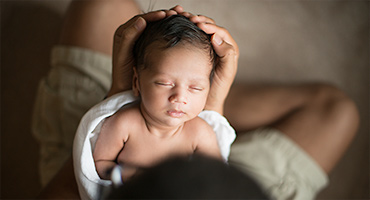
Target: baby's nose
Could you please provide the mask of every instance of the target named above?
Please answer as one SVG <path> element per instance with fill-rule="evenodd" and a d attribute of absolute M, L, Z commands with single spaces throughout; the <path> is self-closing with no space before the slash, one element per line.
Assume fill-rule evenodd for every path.
<path fill-rule="evenodd" d="M 187 99 L 185 93 L 186 92 L 180 91 L 176 91 L 174 94 L 169 97 L 169 101 L 172 103 L 188 104 L 187 103 Z"/>

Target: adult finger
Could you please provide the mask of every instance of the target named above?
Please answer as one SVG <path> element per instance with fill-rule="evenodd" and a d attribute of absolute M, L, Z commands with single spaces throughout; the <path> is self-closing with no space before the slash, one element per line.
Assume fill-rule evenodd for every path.
<path fill-rule="evenodd" d="M 179 5 L 176 5 L 176 6 L 170 9 L 171 10 L 173 10 L 177 12 L 178 13 L 183 13 L 184 11 L 183 7 Z"/>
<path fill-rule="evenodd" d="M 190 17 L 189 16 L 189 20 L 193 22 L 194 23 L 204 23 L 215 24 L 215 22 L 212 18 L 202 15 L 194 15 Z"/>
<path fill-rule="evenodd" d="M 182 15 L 186 17 L 191 21 L 194 23 L 213 23 L 214 25 L 215 21 L 213 19 L 203 15 L 195 15 L 189 12 L 185 12 L 183 7 L 179 5 L 177 5 L 169 10 L 175 10 L 177 13 L 178 14 Z"/>
<path fill-rule="evenodd" d="M 166 16 L 166 12 L 162 10 L 158 10 L 160 11 L 155 11 L 149 12 L 138 16 L 144 17 L 143 18 L 148 22 L 150 22 L 157 21 L 164 18 Z"/>
<path fill-rule="evenodd" d="M 174 15 L 175 15 L 179 14 L 175 11 L 173 10 L 162 10 L 166 13 L 166 17 Z"/>
<path fill-rule="evenodd" d="M 238 52 L 236 48 L 231 44 L 227 42 L 220 36 L 216 33 L 217 34 L 213 34 L 212 39 L 211 37 L 213 47 L 218 56 L 222 59 L 228 57 L 233 57 L 238 58 Z"/>
<path fill-rule="evenodd" d="M 165 17 L 166 15 L 167 14 L 163 11 L 152 11 L 154 12 L 145 13 L 147 14 L 138 15 L 134 17 L 124 24 L 122 25 L 116 30 L 115 35 L 115 40 L 118 39 L 119 41 L 116 41 L 119 43 L 122 36 L 123 36 L 123 32 L 130 27 L 131 27 L 137 22 L 139 23 L 139 25 L 143 23 L 142 21 L 141 23 L 137 21 L 140 18 L 142 18 L 146 21 L 144 22 L 150 22 L 159 20 Z M 143 27 L 135 27 L 139 30 L 142 31 L 141 28 L 145 28 L 145 26 Z M 139 21 L 141 21 L 140 19 Z"/>
<path fill-rule="evenodd" d="M 173 10 L 177 12 L 177 14 L 182 15 L 188 18 L 193 17 L 191 16 L 196 16 L 194 15 L 193 14 L 189 12 L 185 12 L 183 7 L 179 5 L 176 5 L 176 6 L 170 9 L 171 10 Z"/>
<path fill-rule="evenodd" d="M 179 5 L 178 5 L 174 7 L 169 10 L 173 10 L 177 12 L 177 14 L 182 15 L 188 18 L 193 17 L 191 16 L 196 16 L 192 14 L 192 13 L 184 11 L 183 7 Z"/>
<path fill-rule="evenodd" d="M 114 44 L 116 49 L 114 50 L 120 51 L 121 48 L 125 49 L 129 49 L 143 30 L 145 29 L 146 25 L 146 20 L 142 17 L 141 16 L 133 18 L 132 23 L 130 20 L 130 22 L 120 26 L 116 31 L 114 39 L 115 39 Z"/>
<path fill-rule="evenodd" d="M 179 14 L 184 16 L 188 18 L 193 17 L 191 16 L 196 16 L 189 12 L 181 12 L 183 13 L 179 13 Z"/>
<path fill-rule="evenodd" d="M 114 51 L 112 52 L 118 52 L 118 49 L 122 47 L 128 49 L 130 49 L 133 45 L 137 38 L 145 28 L 146 26 L 146 22 L 156 21 L 162 19 L 167 15 L 164 11 L 154 11 L 144 14 L 135 16 L 126 23 L 120 26 L 116 31 L 114 37 Z M 122 46 L 122 42 L 126 44 L 129 46 L 123 45 Z"/>

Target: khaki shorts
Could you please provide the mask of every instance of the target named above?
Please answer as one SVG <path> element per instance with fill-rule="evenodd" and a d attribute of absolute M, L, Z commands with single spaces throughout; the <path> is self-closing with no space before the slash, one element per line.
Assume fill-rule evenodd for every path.
<path fill-rule="evenodd" d="M 111 83 L 111 58 L 106 55 L 80 48 L 60 46 L 57 46 L 52 49 L 51 58 L 51 68 L 47 77 L 43 78 L 40 82 L 34 108 L 32 123 L 32 130 L 33 134 L 40 144 L 40 161 L 39 166 L 40 172 L 41 184 L 45 186 L 71 155 L 74 136 L 80 120 L 86 111 L 104 98 Z"/>
<path fill-rule="evenodd" d="M 314 199 L 317 193 L 328 184 L 328 177 L 326 174 L 310 156 L 291 140 L 279 131 L 275 129 L 267 128 L 263 128 L 253 131 L 238 135 L 236 140 L 232 146 L 229 158 L 229 164 L 238 168 L 255 179 L 271 198 L 276 199 L 295 199 L 299 200 Z"/>
<path fill-rule="evenodd" d="M 47 184 L 50 180 L 62 166 L 66 159 L 71 155 L 74 136 L 80 120 L 86 111 L 104 98 L 111 84 L 111 58 L 106 55 L 85 49 L 65 46 L 57 46 L 52 49 L 51 60 L 51 69 L 47 77 L 41 80 L 39 87 L 34 110 L 32 129 L 35 137 L 39 142 L 41 147 L 40 167 L 41 181 L 43 185 Z M 254 178 L 266 192 L 276 199 L 287 199 L 291 197 L 295 199 L 312 199 L 328 182 L 326 175 L 308 155 L 282 134 L 275 130 L 269 129 L 260 129 L 256 131 L 240 135 L 232 146 L 229 160 L 231 164 L 237 167 Z"/>

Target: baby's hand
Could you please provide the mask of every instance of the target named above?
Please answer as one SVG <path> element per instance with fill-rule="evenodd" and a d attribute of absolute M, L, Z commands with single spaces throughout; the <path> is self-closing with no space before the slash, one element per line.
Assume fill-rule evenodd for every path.
<path fill-rule="evenodd" d="M 130 179 L 140 171 L 138 167 L 131 166 L 127 165 L 123 165 L 122 178 L 124 182 Z"/>
<path fill-rule="evenodd" d="M 135 175 L 140 172 L 139 168 L 133 166 L 125 165 L 116 165 L 113 169 L 110 175 L 111 178 L 110 178 L 115 186 L 119 186 L 130 179 Z"/>

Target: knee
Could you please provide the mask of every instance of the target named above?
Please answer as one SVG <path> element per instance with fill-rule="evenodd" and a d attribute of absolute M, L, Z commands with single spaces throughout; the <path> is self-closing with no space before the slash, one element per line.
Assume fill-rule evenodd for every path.
<path fill-rule="evenodd" d="M 344 108 L 348 113 L 349 111 L 353 112 L 357 112 L 357 109 L 353 100 L 343 91 L 337 87 L 329 84 L 320 83 L 322 84 L 317 84 L 313 87 L 313 91 L 312 102 L 325 105 L 327 107 L 340 107 Z"/>
<path fill-rule="evenodd" d="M 314 86 L 312 99 L 311 103 L 315 106 L 319 107 L 322 111 L 324 115 L 327 119 L 325 119 L 329 121 L 335 125 L 339 128 L 339 127 L 347 129 L 349 133 L 355 134 L 357 130 L 359 122 L 359 115 L 357 107 L 354 101 L 340 89 L 332 85 L 326 84 L 318 84 Z"/>

